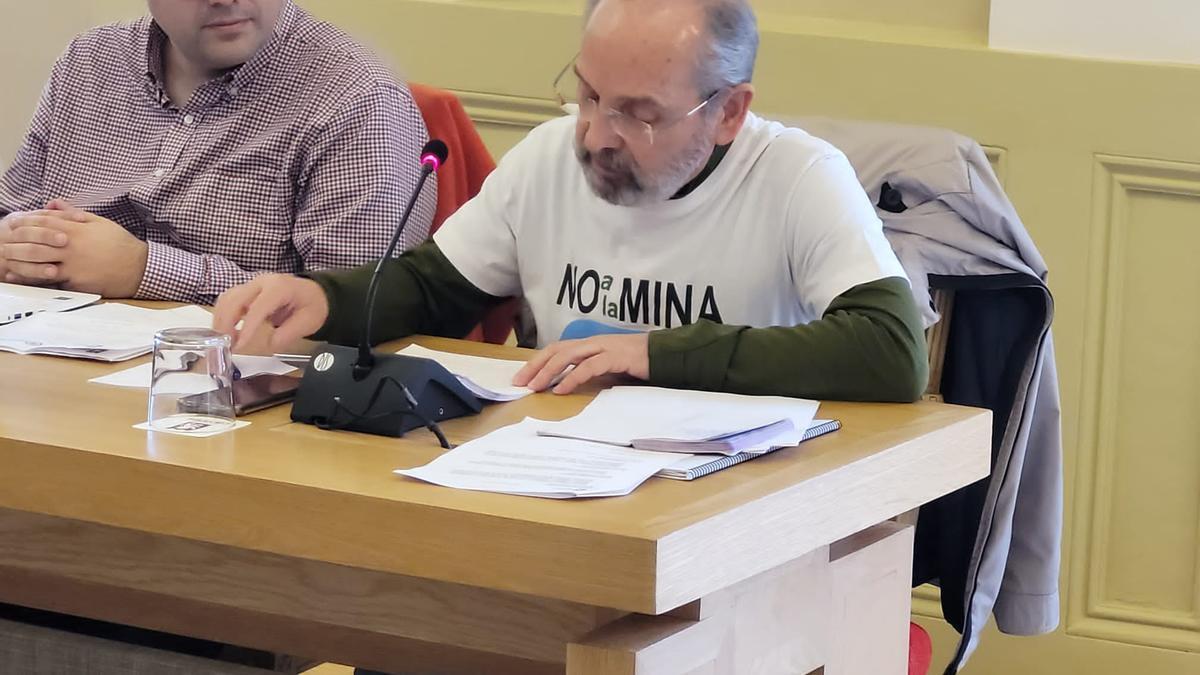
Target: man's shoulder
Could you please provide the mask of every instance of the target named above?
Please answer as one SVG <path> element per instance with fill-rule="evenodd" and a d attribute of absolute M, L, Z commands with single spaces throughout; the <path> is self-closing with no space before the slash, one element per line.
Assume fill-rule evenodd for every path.
<path fill-rule="evenodd" d="M 809 133 L 800 127 L 755 117 L 748 121 L 747 125 L 762 148 L 762 160 L 768 163 L 771 169 L 778 170 L 786 169 L 790 175 L 796 175 L 824 159 L 844 157 L 843 153 L 830 143 Z"/>
<path fill-rule="evenodd" d="M 571 144 L 574 140 L 577 118 L 573 115 L 561 115 L 543 122 L 530 131 L 526 140 L 534 144 L 544 146 L 558 146 L 562 144 Z"/>
<path fill-rule="evenodd" d="M 334 25 L 316 18 L 300 9 L 300 14 L 286 47 L 294 56 L 314 66 L 313 74 L 318 75 L 323 84 L 338 86 L 348 93 L 371 90 L 381 86 L 405 89 L 394 71 L 374 52 Z"/>
<path fill-rule="evenodd" d="M 576 123 L 576 116 L 564 116 L 556 117 L 540 124 L 531 130 L 505 157 L 524 162 L 531 162 L 548 167 L 554 166 L 554 159 L 569 159 L 574 162 L 574 143 Z"/>
<path fill-rule="evenodd" d="M 149 16 L 136 19 L 109 23 L 92 28 L 75 36 L 68 45 L 62 58 L 65 61 L 87 65 L 98 72 L 110 69 L 116 63 L 130 63 L 137 59 L 137 67 L 144 67 L 145 63 L 144 47 L 150 27 Z"/>

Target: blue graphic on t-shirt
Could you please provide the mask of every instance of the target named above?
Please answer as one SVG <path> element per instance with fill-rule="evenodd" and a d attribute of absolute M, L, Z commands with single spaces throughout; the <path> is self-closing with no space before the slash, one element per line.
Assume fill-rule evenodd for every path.
<path fill-rule="evenodd" d="M 578 319 L 567 325 L 560 336 L 560 340 L 577 340 L 605 334 L 628 334 L 641 332 L 637 330 L 612 326 L 588 319 Z"/>

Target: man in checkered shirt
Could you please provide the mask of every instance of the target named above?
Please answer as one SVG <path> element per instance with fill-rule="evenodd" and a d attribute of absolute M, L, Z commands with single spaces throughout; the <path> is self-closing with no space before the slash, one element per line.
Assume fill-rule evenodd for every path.
<path fill-rule="evenodd" d="M 17 283 L 55 286 L 113 297 L 170 300 L 209 304 L 227 288 L 249 281 L 254 274 L 352 267 L 381 256 L 419 175 L 418 156 L 428 134 L 411 94 L 377 59 L 333 26 L 318 21 L 290 0 L 147 0 L 152 18 L 97 28 L 75 39 L 54 67 L 25 142 L 0 186 L 0 280 Z M 436 184 L 431 182 L 414 212 L 402 246 L 407 249 L 426 239 L 436 204 Z"/>

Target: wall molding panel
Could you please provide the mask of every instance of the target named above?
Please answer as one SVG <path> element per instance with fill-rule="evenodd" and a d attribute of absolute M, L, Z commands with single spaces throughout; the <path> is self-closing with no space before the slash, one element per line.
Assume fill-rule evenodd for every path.
<path fill-rule="evenodd" d="M 1089 394 L 1080 416 L 1080 431 L 1067 626 L 1070 634 L 1168 649 L 1200 651 L 1200 461 L 1187 463 L 1200 439 L 1200 426 L 1174 425 L 1170 406 L 1200 403 L 1200 396 L 1191 390 L 1194 401 L 1180 401 L 1173 381 L 1190 377 L 1161 367 L 1155 350 L 1144 344 L 1146 292 L 1148 282 L 1161 287 L 1162 294 L 1175 292 L 1186 298 L 1192 285 L 1200 287 L 1200 267 L 1172 264 L 1159 248 L 1187 247 L 1200 240 L 1200 164 L 1097 154 L 1094 171 L 1093 244 L 1090 253 L 1085 389 Z M 1162 400 L 1147 400 L 1143 379 L 1147 370 L 1162 381 Z M 1169 406 L 1161 420 L 1150 417 L 1158 406 Z M 1153 509 L 1163 501 L 1170 507 L 1161 512 L 1133 513 Z M 1160 269 L 1147 268 L 1146 260 L 1162 260 Z M 1153 573 L 1155 566 L 1167 567 L 1164 575 Z M 1192 346 L 1200 349 L 1200 339 L 1190 336 Z M 1172 476 L 1157 475 L 1155 465 Z M 1170 302 L 1153 305 L 1165 311 Z"/>

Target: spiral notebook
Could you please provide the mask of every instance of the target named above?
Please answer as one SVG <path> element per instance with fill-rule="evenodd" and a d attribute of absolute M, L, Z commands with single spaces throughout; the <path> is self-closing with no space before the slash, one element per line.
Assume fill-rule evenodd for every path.
<path fill-rule="evenodd" d="M 677 480 L 690 481 L 735 465 L 770 453 L 780 448 L 773 448 L 761 453 L 744 453 L 728 456 L 699 455 L 685 459 L 657 472 L 654 476 Z M 840 420 L 814 420 L 803 435 L 800 442 L 804 442 L 840 429 L 841 425 Z"/>

